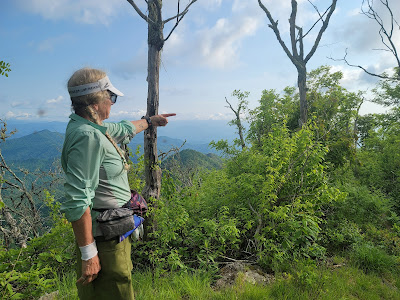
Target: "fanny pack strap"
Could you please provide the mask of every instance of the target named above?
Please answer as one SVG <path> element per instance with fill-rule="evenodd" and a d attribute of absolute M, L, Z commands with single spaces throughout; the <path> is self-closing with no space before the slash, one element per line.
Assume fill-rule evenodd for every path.
<path fill-rule="evenodd" d="M 121 208 L 128 204 L 130 201 L 129 199 L 124 205 L 120 207 L 104 208 L 92 208 L 93 211 L 99 212 L 101 213 L 105 211 L 110 209 Z"/>

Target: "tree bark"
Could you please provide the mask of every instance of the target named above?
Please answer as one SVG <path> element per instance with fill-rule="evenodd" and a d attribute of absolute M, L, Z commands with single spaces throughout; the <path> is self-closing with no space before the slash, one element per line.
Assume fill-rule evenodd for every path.
<path fill-rule="evenodd" d="M 307 89 L 306 85 L 307 77 L 307 72 L 305 64 L 302 68 L 297 68 L 298 74 L 298 86 L 299 90 L 300 106 L 300 112 L 299 127 L 301 128 L 307 122 L 308 110 L 307 95 L 306 97 Z"/>
<path fill-rule="evenodd" d="M 163 23 L 161 15 L 162 4 L 162 0 L 149 0 L 148 3 L 149 18 L 148 27 L 148 74 L 147 79 L 148 83 L 147 116 L 157 115 L 159 106 L 159 74 L 161 55 L 161 50 L 164 44 L 163 33 Z M 160 194 L 161 182 L 161 170 L 158 165 L 157 136 L 157 129 L 153 127 L 146 130 L 144 134 L 144 147 L 145 163 L 146 185 L 143 194 L 146 199 L 150 199 L 152 197 L 158 199 Z"/>

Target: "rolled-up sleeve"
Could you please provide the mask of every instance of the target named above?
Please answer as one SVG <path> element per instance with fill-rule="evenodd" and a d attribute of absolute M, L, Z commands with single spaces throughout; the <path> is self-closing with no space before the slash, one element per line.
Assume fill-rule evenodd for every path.
<path fill-rule="evenodd" d="M 128 144 L 131 140 L 136 134 L 136 127 L 129 121 L 123 120 L 123 121 L 116 123 L 104 123 L 103 125 L 108 128 L 107 129 L 108 132 L 113 138 L 117 143 Z"/>
<path fill-rule="evenodd" d="M 79 220 L 87 208 L 92 206 L 92 201 L 95 195 L 95 191 L 99 182 L 99 172 L 100 166 L 104 157 L 104 149 L 101 143 L 100 136 L 94 132 L 81 132 L 71 140 L 68 148 L 64 154 L 66 160 L 65 177 L 66 181 L 64 185 L 66 195 L 65 200 L 61 206 L 61 212 L 65 213 L 67 220 L 71 222 Z"/>

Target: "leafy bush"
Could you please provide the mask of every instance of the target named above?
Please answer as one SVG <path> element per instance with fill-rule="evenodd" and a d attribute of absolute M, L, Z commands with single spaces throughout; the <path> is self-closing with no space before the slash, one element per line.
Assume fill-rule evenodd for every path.
<path fill-rule="evenodd" d="M 153 223 L 153 228 L 149 235 L 149 240 L 143 243 L 134 244 L 135 260 L 144 265 L 151 265 L 160 269 L 185 270 L 200 267 L 207 269 L 215 269 L 214 263 L 216 258 L 225 253 L 230 249 L 238 248 L 234 245 L 237 243 L 239 234 L 235 223 L 235 219 L 231 217 L 228 209 L 222 206 L 212 215 L 205 217 L 201 210 L 201 206 L 196 194 L 190 194 L 187 189 L 177 192 L 175 188 L 175 180 L 164 171 L 162 197 L 158 200 L 153 200 L 152 205 L 149 210 L 150 217 Z"/>
<path fill-rule="evenodd" d="M 391 255 L 400 256 L 400 234 L 399 229 L 400 227 L 395 223 L 392 228 L 378 228 L 372 224 L 366 225 L 366 230 L 364 235 L 366 240 L 371 242 L 375 245 L 384 248 L 387 253 Z"/>
<path fill-rule="evenodd" d="M 370 191 L 367 186 L 361 184 L 350 174 L 345 174 L 336 185 L 340 190 L 347 195 L 342 201 L 329 204 L 324 208 L 326 216 L 326 221 L 323 226 L 323 244 L 331 254 L 351 249 L 353 245 L 358 244 L 364 241 L 370 241 L 378 245 L 386 246 L 394 255 L 399 249 L 399 237 L 393 229 L 399 224 L 399 220 L 392 208 L 391 199 L 379 191 Z"/>
<path fill-rule="evenodd" d="M 323 232 L 323 243 L 326 247 L 329 253 L 332 254 L 348 250 L 355 244 L 360 242 L 364 239 L 361 231 L 357 224 L 349 221 L 343 218 L 341 222 L 337 222 L 329 221 L 326 227 Z"/>
<path fill-rule="evenodd" d="M 320 257 L 324 256 L 324 250 L 318 242 L 323 213 L 321 209 L 326 204 L 342 199 L 345 195 L 335 188 L 329 185 L 325 172 L 324 157 L 328 150 L 314 139 L 313 124 L 291 134 L 284 124 L 273 126 L 271 132 L 261 138 L 262 144 L 258 147 L 253 147 L 234 156 L 227 163 L 227 185 L 223 186 L 228 199 L 236 199 L 229 205 L 236 216 L 236 211 L 247 210 L 246 219 L 239 220 L 239 224 L 246 224 L 247 228 L 240 225 L 239 230 L 246 232 L 247 241 L 254 245 L 253 251 L 257 254 L 259 262 L 266 267 L 274 268 L 280 265 L 286 260 L 290 261 L 295 257 Z"/>
<path fill-rule="evenodd" d="M 364 184 L 368 186 L 372 190 L 380 190 L 392 199 L 397 214 L 400 214 L 400 182 L 399 178 L 400 172 L 400 154 L 398 150 L 398 146 L 400 141 L 400 128 L 398 122 L 398 116 L 387 115 L 385 120 L 381 121 L 380 127 L 376 128 L 368 132 L 368 136 L 364 140 L 364 145 L 359 154 L 360 165 L 357 169 L 357 175 Z M 385 126 L 384 123 L 390 121 L 394 123 Z"/>
<path fill-rule="evenodd" d="M 196 267 L 215 268 L 215 261 L 226 256 L 240 258 L 245 256 L 256 258 L 260 264 L 269 269 L 279 270 L 286 262 L 290 263 L 295 257 L 320 258 L 324 256 L 325 250 L 320 244 L 320 226 L 323 220 L 323 212 L 321 208 L 328 203 L 342 199 L 345 195 L 335 188 L 329 185 L 325 172 L 324 157 L 328 150 L 314 139 L 312 125 L 292 134 L 286 128 L 285 124 L 273 126 L 271 132 L 260 138 L 261 143 L 241 151 L 226 149 L 230 156 L 223 169 L 200 174 L 193 181 L 193 185 L 178 190 L 174 180 L 166 171 L 163 179 L 161 200 L 155 200 L 149 212 L 154 223 L 152 230 L 149 234 L 150 240 L 134 246 L 135 260 L 145 265 L 149 262 L 153 265 L 168 269 L 184 269 Z M 222 147 L 232 147 L 222 142 Z"/>
<path fill-rule="evenodd" d="M 71 227 L 65 219 L 58 215 L 58 210 L 59 206 L 47 191 L 45 202 L 51 208 L 54 225 L 50 232 L 40 237 L 31 240 L 26 248 L 8 250 L 0 249 L 0 297 L 3 299 L 35 299 L 39 296 L 55 287 L 58 277 L 62 274 L 70 272 L 71 266 L 75 264 L 75 243 Z"/>
<path fill-rule="evenodd" d="M 350 256 L 352 263 L 366 272 L 373 272 L 382 273 L 391 269 L 398 267 L 398 259 L 394 256 L 389 255 L 381 248 L 376 246 L 371 243 L 362 243 L 354 246 Z"/>

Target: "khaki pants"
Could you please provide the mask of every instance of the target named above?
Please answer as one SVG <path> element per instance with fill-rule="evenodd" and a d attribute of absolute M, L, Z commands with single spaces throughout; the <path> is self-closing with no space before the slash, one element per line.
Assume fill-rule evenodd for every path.
<path fill-rule="evenodd" d="M 77 284 L 78 293 L 80 300 L 100 300 L 104 299 L 121 300 L 134 300 L 134 293 L 132 285 L 131 272 L 133 268 L 131 258 L 131 248 L 130 237 L 118 244 L 116 240 L 106 241 L 96 241 L 101 268 L 97 278 L 92 282 L 84 287 L 82 284 Z M 82 272 L 82 268 L 79 248 L 77 247 L 77 278 L 80 278 Z"/>

